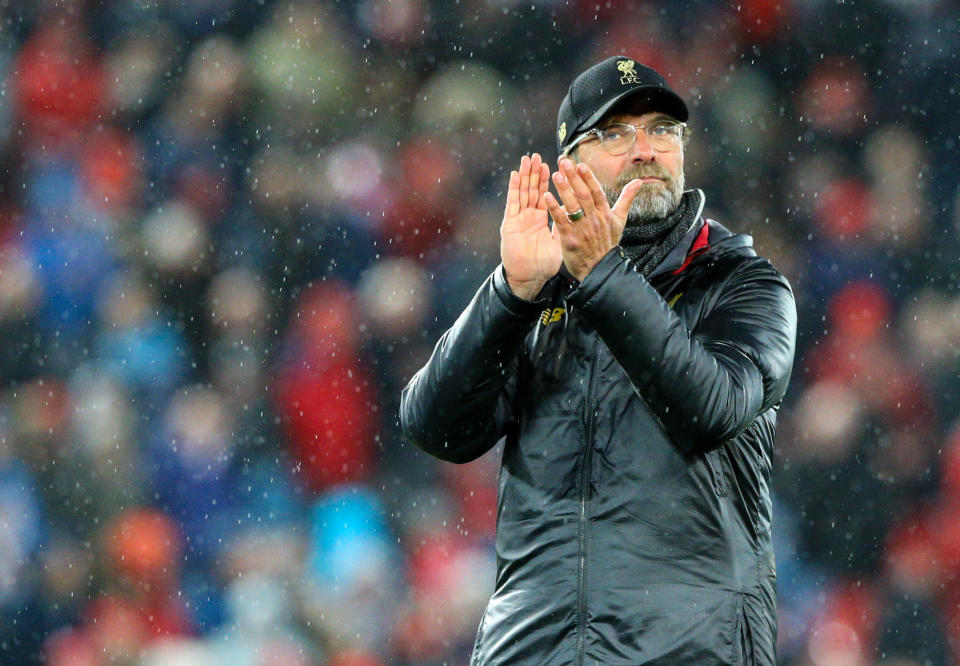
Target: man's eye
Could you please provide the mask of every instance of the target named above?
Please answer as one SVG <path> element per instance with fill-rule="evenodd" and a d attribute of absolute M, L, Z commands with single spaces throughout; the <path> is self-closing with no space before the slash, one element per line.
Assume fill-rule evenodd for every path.
<path fill-rule="evenodd" d="M 662 124 L 657 124 L 652 127 L 652 134 L 659 136 L 666 136 L 672 134 L 674 131 L 674 125 L 669 123 L 660 123 Z"/>
<path fill-rule="evenodd" d="M 624 135 L 623 130 L 606 130 L 604 133 L 604 139 L 608 141 L 615 141 L 621 139 Z"/>

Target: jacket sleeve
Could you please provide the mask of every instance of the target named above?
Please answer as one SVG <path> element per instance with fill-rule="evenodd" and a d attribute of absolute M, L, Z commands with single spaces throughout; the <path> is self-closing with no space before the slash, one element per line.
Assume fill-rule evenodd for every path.
<path fill-rule="evenodd" d="M 568 303 L 580 308 L 629 377 L 638 394 L 656 414 L 677 445 L 688 453 L 704 452 L 720 446 L 747 429 L 762 412 L 779 403 L 785 392 L 793 362 L 796 331 L 796 312 L 793 294 L 786 279 L 766 260 L 755 257 L 745 258 L 717 288 L 718 292 L 710 310 L 692 332 L 617 248 L 607 254 L 568 298 Z"/>
<path fill-rule="evenodd" d="M 525 301 L 514 295 L 507 286 L 501 265 L 482 285 L 466 309 L 440 339 L 426 365 L 417 372 L 401 392 L 400 421 L 405 436 L 420 448 L 440 459 L 459 463 L 471 461 L 492 448 L 503 434 L 511 416 L 511 391 L 515 386 L 519 351 L 544 303 Z"/>

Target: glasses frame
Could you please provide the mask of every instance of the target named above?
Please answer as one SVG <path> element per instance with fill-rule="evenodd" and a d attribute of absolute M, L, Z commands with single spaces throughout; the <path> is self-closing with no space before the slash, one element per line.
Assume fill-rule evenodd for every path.
<path fill-rule="evenodd" d="M 646 128 L 666 123 L 680 128 L 677 147 L 682 146 L 684 131 L 685 133 L 688 123 L 664 118 L 659 118 L 640 125 L 622 122 L 612 123 L 603 129 L 595 128 L 586 131 L 579 136 L 563 151 L 562 156 L 567 157 L 579 145 L 589 138 L 595 137 L 601 142 L 601 146 L 609 153 L 603 141 L 603 133 L 613 127 L 618 126 L 627 126 L 634 128 L 633 141 L 623 154 L 629 151 L 635 144 L 638 133 L 643 130 L 653 149 L 658 152 L 668 152 L 673 149 L 659 149 L 654 147 Z"/>

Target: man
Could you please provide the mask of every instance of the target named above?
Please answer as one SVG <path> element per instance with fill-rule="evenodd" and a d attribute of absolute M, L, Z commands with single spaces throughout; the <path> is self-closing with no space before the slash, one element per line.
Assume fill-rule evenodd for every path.
<path fill-rule="evenodd" d="M 750 239 L 702 217 L 705 196 L 698 190 L 682 191 L 686 106 L 658 73 L 620 55 L 596 64 L 574 80 L 559 110 L 558 127 L 559 170 L 551 176 L 558 196 L 547 192 L 549 171 L 538 155 L 522 158 L 518 171 L 511 173 L 501 231 L 501 263 L 402 393 L 401 418 L 406 435 L 422 449 L 446 461 L 470 462 L 505 438 L 499 484 L 496 587 L 480 625 L 472 664 L 775 664 L 775 575 L 771 539 L 770 469 L 776 414 L 789 379 L 795 343 L 796 311 L 788 281 L 767 261 L 756 256 Z"/>

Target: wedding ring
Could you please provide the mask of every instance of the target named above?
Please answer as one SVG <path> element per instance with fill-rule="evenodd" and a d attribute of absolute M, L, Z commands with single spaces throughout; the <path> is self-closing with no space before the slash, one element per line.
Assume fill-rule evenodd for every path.
<path fill-rule="evenodd" d="M 586 214 L 582 208 L 567 215 L 569 222 L 574 222 L 582 218 Z"/>

